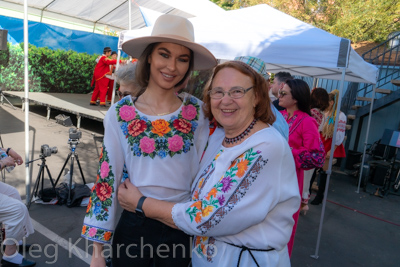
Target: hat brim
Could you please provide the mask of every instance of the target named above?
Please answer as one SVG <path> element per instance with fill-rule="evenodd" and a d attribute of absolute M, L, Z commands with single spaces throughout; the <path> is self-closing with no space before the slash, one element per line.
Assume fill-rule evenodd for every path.
<path fill-rule="evenodd" d="M 203 46 L 199 44 L 190 41 L 182 40 L 170 37 L 149 36 L 132 39 L 127 41 L 122 44 L 122 50 L 129 55 L 135 58 L 139 58 L 148 45 L 153 43 L 164 42 L 179 44 L 185 46 L 193 51 L 194 57 L 193 66 L 194 70 L 204 70 L 213 68 L 217 65 L 217 61 L 213 54 L 209 50 Z"/>

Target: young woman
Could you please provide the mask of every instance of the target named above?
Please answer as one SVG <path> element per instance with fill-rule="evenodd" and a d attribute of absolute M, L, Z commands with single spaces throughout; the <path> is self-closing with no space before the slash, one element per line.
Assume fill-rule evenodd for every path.
<path fill-rule="evenodd" d="M 339 90 L 333 90 L 329 95 L 329 106 L 326 112 L 326 118 L 322 130 L 321 137 L 326 153 L 325 162 L 329 161 L 335 122 L 336 118 L 337 107 L 337 103 L 339 96 Z M 345 133 L 345 129 L 347 120 L 345 114 L 339 110 L 339 120 L 337 128 L 336 137 L 334 143 L 334 151 L 333 158 L 341 158 L 345 157 L 345 150 L 343 144 Z M 319 205 L 322 201 L 324 197 L 324 193 L 326 185 L 327 174 L 323 171 L 320 171 L 320 177 L 318 191 L 316 196 L 311 203 L 313 205 Z"/>
<path fill-rule="evenodd" d="M 112 266 L 187 266 L 190 261 L 190 236 L 150 218 L 146 218 L 139 205 L 136 213 L 124 210 L 115 229 L 117 201 L 116 191 L 121 182 L 121 177 L 130 176 L 130 182 L 155 199 L 177 202 L 183 202 L 189 199 L 191 185 L 199 167 L 199 163 L 207 142 L 209 132 L 208 121 L 202 112 L 200 100 L 188 94 L 176 96 L 175 88 L 184 82 L 192 69 L 206 69 L 214 67 L 217 63 L 215 57 L 204 47 L 194 42 L 193 26 L 186 18 L 170 15 L 161 15 L 156 22 L 150 36 L 133 39 L 124 43 L 122 47 L 125 52 L 135 58 L 139 58 L 136 70 L 136 81 L 142 89 L 135 98 L 128 96 L 122 99 L 110 108 L 104 119 L 105 134 L 97 181 L 93 189 L 81 235 L 95 242 L 91 266 L 105 266 L 103 244 L 109 244 L 113 237 L 113 247 Z M 126 166 L 127 174 L 123 174 L 124 162 Z"/>
<path fill-rule="evenodd" d="M 302 194 L 303 188 L 304 170 L 323 166 L 324 162 L 324 152 L 322 142 L 321 143 L 316 120 L 310 116 L 310 90 L 307 83 L 299 79 L 295 79 L 291 80 L 287 80 L 279 93 L 279 105 L 287 109 L 281 112 L 289 125 L 289 142 L 296 165 L 296 171 L 299 188 L 299 195 Z M 289 255 L 291 255 L 297 223 L 300 210 L 299 210 L 293 215 L 295 222 L 291 238 L 288 244 Z"/>

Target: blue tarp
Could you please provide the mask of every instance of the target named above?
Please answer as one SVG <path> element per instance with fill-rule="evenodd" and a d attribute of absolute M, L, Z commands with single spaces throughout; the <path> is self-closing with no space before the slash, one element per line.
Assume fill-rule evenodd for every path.
<path fill-rule="evenodd" d="M 68 29 L 39 22 L 28 21 L 29 43 L 38 47 L 47 47 L 53 50 L 59 49 L 64 50 L 72 50 L 81 53 L 85 52 L 92 55 L 95 54 L 102 54 L 104 47 L 109 46 L 113 51 L 117 51 L 118 37 L 109 36 L 81 31 Z M 4 16 L 0 16 L 0 27 L 8 30 L 8 34 L 18 43 L 23 42 L 23 20 L 21 19 Z M 128 57 L 128 55 L 122 52 L 121 57 Z"/>

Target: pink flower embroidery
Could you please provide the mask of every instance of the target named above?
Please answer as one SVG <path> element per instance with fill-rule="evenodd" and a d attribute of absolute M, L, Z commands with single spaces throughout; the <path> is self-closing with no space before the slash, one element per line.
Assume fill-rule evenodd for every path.
<path fill-rule="evenodd" d="M 183 118 L 188 120 L 192 120 L 197 116 L 197 112 L 196 108 L 193 105 L 189 104 L 191 105 L 184 106 L 182 109 L 182 116 Z"/>
<path fill-rule="evenodd" d="M 92 237 L 96 235 L 97 229 L 95 228 L 91 228 L 89 231 L 89 236 Z"/>
<path fill-rule="evenodd" d="M 183 144 L 183 139 L 182 137 L 178 135 L 174 135 L 173 137 L 169 138 L 168 139 L 169 146 L 168 147 L 171 151 L 176 152 L 182 149 L 184 142 Z"/>
<path fill-rule="evenodd" d="M 136 115 L 135 108 L 133 106 L 123 105 L 119 110 L 119 114 L 122 120 L 127 121 L 127 122 L 132 120 L 134 119 Z"/>
<path fill-rule="evenodd" d="M 146 136 L 147 137 L 143 137 L 140 141 L 140 145 L 139 146 L 142 151 L 149 154 L 153 152 L 155 149 L 155 140 L 150 138 Z"/>
<path fill-rule="evenodd" d="M 101 178 L 103 178 L 103 179 L 108 176 L 110 170 L 108 162 L 104 161 L 103 161 L 102 165 L 101 163 L 100 174 Z"/>

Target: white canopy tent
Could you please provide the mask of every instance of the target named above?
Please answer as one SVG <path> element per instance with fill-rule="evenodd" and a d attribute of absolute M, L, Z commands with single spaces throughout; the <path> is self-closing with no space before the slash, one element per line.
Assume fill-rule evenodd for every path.
<path fill-rule="evenodd" d="M 216 17 L 204 17 L 200 16 L 188 19 L 193 23 L 195 32 L 195 41 L 208 48 L 217 58 L 230 60 L 238 56 L 255 56 L 265 61 L 269 72 L 275 73 L 281 71 L 288 71 L 293 75 L 307 76 L 315 78 L 323 78 L 341 81 L 339 100 L 337 109 L 340 110 L 344 81 L 376 84 L 378 76 L 378 68 L 366 62 L 351 48 L 349 40 L 338 37 L 287 15 L 267 5 L 258 5 L 256 6 L 221 13 Z M 138 30 L 124 31 L 120 33 L 119 49 L 123 42 L 134 38 L 151 35 L 152 26 Z M 312 257 L 317 258 L 322 230 L 326 201 L 326 197 L 324 198 L 315 253 Z M 325 197 L 328 193 L 334 148 L 334 141 L 331 149 Z M 333 139 L 335 139 L 339 117 L 339 112 L 337 112 Z"/>
<path fill-rule="evenodd" d="M 105 25 L 117 31 L 132 29 L 137 29 L 147 27 L 139 9 L 139 6 L 154 11 L 166 14 L 166 13 L 180 16 L 188 18 L 205 14 L 213 14 L 225 11 L 217 5 L 207 0 L 112 0 L 28 0 L 28 13 L 39 16 L 41 21 L 46 22 L 46 18 L 84 25 L 93 28 L 93 32 L 95 27 Z M 24 0 L 0 0 L 0 7 L 12 10 L 23 12 Z M 130 9 L 131 16 L 128 14 Z"/>

